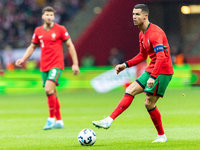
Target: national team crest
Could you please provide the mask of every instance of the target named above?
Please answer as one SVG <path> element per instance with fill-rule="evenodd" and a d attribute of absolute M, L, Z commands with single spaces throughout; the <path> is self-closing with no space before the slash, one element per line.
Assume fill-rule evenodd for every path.
<path fill-rule="evenodd" d="M 56 40 L 55 36 L 56 38 L 56 34 L 54 33 L 52 33 L 51 37 L 52 35 L 52 41 L 55 41 Z"/>

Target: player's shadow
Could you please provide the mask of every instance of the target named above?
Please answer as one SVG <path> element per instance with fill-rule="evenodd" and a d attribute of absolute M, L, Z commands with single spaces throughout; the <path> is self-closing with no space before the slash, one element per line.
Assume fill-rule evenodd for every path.
<path fill-rule="evenodd" d="M 102 147 L 111 146 L 109 145 L 95 145 L 97 144 L 90 146 L 80 146 L 82 145 L 78 146 L 79 145 L 75 146 L 77 145 L 71 146 L 66 146 L 68 147 L 72 147 L 81 148 L 92 147 L 90 148 L 94 147 L 97 148 L 98 147 Z"/>

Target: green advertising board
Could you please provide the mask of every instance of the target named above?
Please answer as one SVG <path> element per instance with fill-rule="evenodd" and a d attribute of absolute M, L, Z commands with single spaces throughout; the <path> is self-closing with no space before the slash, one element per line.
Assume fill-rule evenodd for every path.
<path fill-rule="evenodd" d="M 41 71 L 40 73 L 39 69 L 33 70 L 26 70 L 18 69 L 20 70 L 6 71 L 0 71 L 0 93 L 26 93 L 42 91 L 44 90 L 42 86 L 41 75 Z M 81 67 L 80 69 L 81 73 L 79 75 L 75 76 L 74 76 L 72 71 L 71 68 L 65 68 L 61 76 L 60 83 L 59 87 L 58 85 L 58 90 L 66 89 L 71 88 L 87 88 L 94 89 L 91 85 L 91 80 L 96 77 L 110 70 L 114 69 L 114 68 L 110 66 L 105 66 L 107 67 Z M 174 74 L 172 79 L 169 85 L 169 88 L 181 88 L 192 85 L 191 84 L 192 74 L 190 65 L 183 65 L 179 66 L 174 66 Z M 134 81 L 136 77 L 132 79 Z M 118 76 L 117 74 L 116 77 Z"/>

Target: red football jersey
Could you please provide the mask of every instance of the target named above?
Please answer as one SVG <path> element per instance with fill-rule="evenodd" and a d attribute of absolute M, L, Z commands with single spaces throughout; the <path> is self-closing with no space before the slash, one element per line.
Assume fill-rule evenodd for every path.
<path fill-rule="evenodd" d="M 152 78 L 158 78 L 156 77 L 160 74 L 164 74 L 169 75 L 174 73 L 170 54 L 170 49 L 167 38 L 163 30 L 154 24 L 150 23 L 144 33 L 141 31 L 139 35 L 140 49 L 140 53 L 136 56 L 130 60 L 129 59 L 126 63 L 128 67 L 130 67 L 136 65 L 141 62 L 147 59 L 147 56 L 149 56 L 151 60 L 150 64 L 146 68 L 145 70 L 150 73 Z"/>
<path fill-rule="evenodd" d="M 64 69 L 64 60 L 62 43 L 70 38 L 70 36 L 67 31 L 65 27 L 61 25 L 54 23 L 54 25 L 51 29 L 47 30 L 45 30 L 43 25 L 35 29 L 32 39 L 32 43 L 40 45 L 41 51 L 41 53 L 40 70 L 43 72 L 50 70 L 53 68 L 57 68 Z"/>

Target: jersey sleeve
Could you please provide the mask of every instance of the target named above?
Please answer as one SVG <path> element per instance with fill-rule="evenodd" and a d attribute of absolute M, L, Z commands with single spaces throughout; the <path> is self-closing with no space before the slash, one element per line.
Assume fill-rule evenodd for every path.
<path fill-rule="evenodd" d="M 63 41 L 65 41 L 69 39 L 70 37 L 70 36 L 67 30 L 64 26 L 62 26 L 61 31 L 61 37 Z"/>
<path fill-rule="evenodd" d="M 154 49 L 154 51 L 156 55 L 156 59 L 155 66 L 150 76 L 155 79 L 157 78 L 159 74 L 161 69 L 162 69 L 163 64 L 165 60 L 165 55 L 163 45 L 163 38 L 161 33 L 157 32 L 153 32 L 150 37 L 150 39 L 149 39 L 152 44 L 152 45 Z"/>
<path fill-rule="evenodd" d="M 37 44 L 39 45 L 39 41 L 37 33 L 37 29 L 36 28 L 32 37 L 32 43 Z"/>
<path fill-rule="evenodd" d="M 143 47 L 142 42 L 141 36 L 140 38 L 140 42 L 139 40 L 140 44 L 140 50 L 139 54 L 134 57 L 131 59 L 125 62 L 127 67 L 131 67 L 136 65 L 142 62 L 147 59 L 147 53 Z"/>

